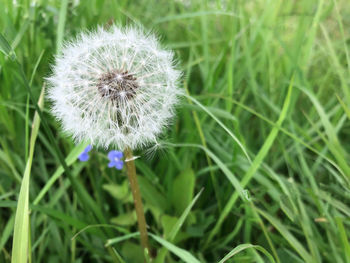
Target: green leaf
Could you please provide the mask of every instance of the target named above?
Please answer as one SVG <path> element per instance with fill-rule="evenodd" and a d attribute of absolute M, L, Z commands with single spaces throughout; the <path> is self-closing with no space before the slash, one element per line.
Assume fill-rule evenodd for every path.
<path fill-rule="evenodd" d="M 163 230 L 163 234 L 166 239 L 168 239 L 169 235 L 170 234 L 178 219 L 179 218 L 167 215 L 163 215 L 161 218 L 161 222 Z"/>
<path fill-rule="evenodd" d="M 135 211 L 132 211 L 128 213 L 124 213 L 116 217 L 114 217 L 111 219 L 111 223 L 116 224 L 122 226 L 130 226 L 135 224 L 137 220 L 136 213 Z"/>
<path fill-rule="evenodd" d="M 294 222 L 296 213 L 296 211 L 294 211 L 293 206 L 291 203 L 290 199 L 285 195 L 281 195 L 283 196 L 280 196 L 280 202 L 279 200 L 280 206 L 282 210 L 288 217 L 292 222 Z"/>
<path fill-rule="evenodd" d="M 195 177 L 194 173 L 192 169 L 186 169 L 175 178 L 173 183 L 172 192 L 172 203 L 174 206 L 176 210 L 177 214 L 181 214 L 191 202 L 193 198 L 195 182 Z"/>
<path fill-rule="evenodd" d="M 203 190 L 202 188 L 201 191 L 195 196 L 191 202 L 183 212 L 179 219 L 177 221 L 169 234 L 169 240 L 172 241 L 174 240 L 178 232 L 185 221 L 185 220 L 189 214 L 192 208 L 198 199 L 201 194 Z"/>
<path fill-rule="evenodd" d="M 165 211 L 167 207 L 167 202 L 164 196 L 150 183 L 148 179 L 142 176 L 138 176 L 138 180 L 140 187 L 141 194 L 142 198 L 144 198 L 146 202 L 146 206 L 148 204 L 158 208 L 162 210 L 160 211 Z"/>
<path fill-rule="evenodd" d="M 110 195 L 119 200 L 131 200 L 132 203 L 131 191 L 130 193 L 129 189 L 128 182 L 127 180 L 124 180 L 122 184 L 105 184 L 102 186 L 104 190 L 106 190 Z"/>
<path fill-rule="evenodd" d="M 144 262 L 143 250 L 142 249 L 139 245 L 128 241 L 123 244 L 122 243 L 122 247 L 121 252 L 124 257 L 126 262 L 135 263 Z"/>
<path fill-rule="evenodd" d="M 162 218 L 164 222 L 162 220 L 162 222 L 164 233 L 165 238 L 171 242 L 173 242 L 179 232 L 181 227 L 185 221 L 191 210 L 194 205 L 203 191 L 203 187 L 202 189 L 195 197 L 192 201 L 187 207 L 178 220 L 174 223 L 175 217 L 166 216 L 169 217 L 164 219 Z M 167 253 L 167 249 L 163 247 L 158 253 L 156 260 L 156 262 L 164 262 L 165 257 Z"/>
<path fill-rule="evenodd" d="M 185 221 L 191 210 L 201 194 L 203 190 L 202 188 L 201 191 L 196 195 L 192 201 L 188 206 L 183 212 L 179 219 L 174 223 L 175 217 L 171 217 L 169 215 L 167 219 L 166 217 L 162 222 L 164 233 L 165 238 L 171 242 L 175 239 L 181 227 Z M 156 260 L 156 262 L 164 262 L 164 259 L 167 253 L 167 249 L 163 247 L 158 253 Z"/>

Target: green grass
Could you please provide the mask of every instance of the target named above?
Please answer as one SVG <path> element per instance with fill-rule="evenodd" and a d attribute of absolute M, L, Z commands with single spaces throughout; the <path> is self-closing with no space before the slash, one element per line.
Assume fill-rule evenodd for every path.
<path fill-rule="evenodd" d="M 95 148 L 88 163 L 82 163 L 76 160 L 85 145 L 76 145 L 65 135 L 49 112 L 49 102 L 41 111 L 37 104 L 52 62 L 64 43 L 81 31 L 114 22 L 121 25 L 140 23 L 159 34 L 164 45 L 174 50 L 184 73 L 182 84 L 187 91 L 173 124 L 163 137 L 164 142 L 155 154 L 147 149 L 134 153 L 141 156 L 136 162 L 152 247 L 158 251 L 157 263 L 168 262 L 338 262 L 350 262 L 350 36 L 350 6 L 346 0 L 304 0 L 296 1 L 266 0 L 120 1 L 36 1 L 34 5 L 28 0 L 17 1 L 0 0 L 0 262 L 25 262 L 19 257 L 26 257 L 26 248 L 30 262 L 143 262 L 130 191 L 124 171 L 111 170 L 107 166 L 106 150 Z"/>

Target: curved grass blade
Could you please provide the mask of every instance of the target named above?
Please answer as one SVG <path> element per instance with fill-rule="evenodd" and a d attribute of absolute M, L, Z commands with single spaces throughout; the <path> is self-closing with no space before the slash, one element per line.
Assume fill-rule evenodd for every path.
<path fill-rule="evenodd" d="M 202 149 L 218 166 L 222 171 L 227 178 L 229 180 L 236 190 L 237 195 L 241 197 L 243 200 L 245 199 L 244 194 L 244 189 L 242 188 L 240 183 L 234 175 L 222 161 L 212 152 L 208 149 L 198 144 L 186 144 L 184 143 L 182 144 L 164 143 L 164 145 L 175 147 L 193 147 Z"/>
<path fill-rule="evenodd" d="M 239 140 L 224 124 L 213 114 L 203 105 L 198 101 L 196 99 L 189 95 L 186 95 L 186 97 L 192 101 L 197 105 L 210 116 L 228 133 L 241 149 L 242 151 L 245 155 L 250 163 L 251 163 L 251 160 L 248 154 L 243 145 Z"/>
<path fill-rule="evenodd" d="M 139 232 L 136 232 L 128 234 L 125 235 L 110 239 L 108 239 L 105 245 L 105 247 L 111 246 L 112 245 L 123 241 L 132 238 L 139 236 L 140 234 Z"/>
<path fill-rule="evenodd" d="M 269 258 L 270 262 L 276 263 L 272 255 L 264 248 L 258 245 L 246 244 L 242 244 L 237 246 L 232 250 L 222 259 L 217 263 L 223 263 L 227 261 L 227 260 L 231 258 L 235 255 L 239 253 L 244 250 L 249 249 L 251 248 L 259 251 L 266 255 Z"/>

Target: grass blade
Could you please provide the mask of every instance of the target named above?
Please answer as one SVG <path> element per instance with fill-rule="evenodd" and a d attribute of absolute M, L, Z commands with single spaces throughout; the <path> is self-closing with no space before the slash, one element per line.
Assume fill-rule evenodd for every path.
<path fill-rule="evenodd" d="M 35 144 L 39 129 L 40 124 L 40 120 L 39 116 L 37 112 L 35 112 L 30 141 L 30 145 L 29 156 L 24 173 L 20 191 L 19 196 L 16 213 L 14 227 L 14 232 L 12 254 L 12 263 L 26 263 L 28 259 L 28 253 L 29 231 L 29 185 L 30 175 L 33 158 Z M 38 104 L 40 108 L 43 108 L 44 98 L 44 88 L 43 86 L 41 93 Z"/>
<path fill-rule="evenodd" d="M 350 247 L 349 240 L 347 236 L 346 232 L 342 219 L 339 217 L 337 217 L 336 220 L 337 225 L 339 233 L 340 233 L 340 237 L 344 247 L 344 251 L 346 259 L 346 262 L 350 262 Z"/>
<path fill-rule="evenodd" d="M 185 221 L 189 213 L 201 194 L 203 190 L 202 188 L 199 193 L 195 196 L 191 202 L 184 211 L 180 217 L 176 222 L 169 234 L 169 235 L 167 239 L 171 242 L 174 240 L 178 232 Z M 163 247 L 159 252 L 157 256 L 156 262 L 164 262 L 167 251 L 167 249 Z"/>
<path fill-rule="evenodd" d="M 334 127 L 330 121 L 327 115 L 325 110 L 322 106 L 319 101 L 313 93 L 305 88 L 299 87 L 299 89 L 303 91 L 309 98 L 315 107 L 320 117 L 322 123 L 325 129 L 325 132 L 328 138 L 327 137 L 326 143 L 329 149 L 337 161 L 344 174 L 350 177 L 350 168 L 346 160 L 346 156 L 347 156 L 346 152 L 341 145 Z"/>
<path fill-rule="evenodd" d="M 342 99 L 337 95 L 336 95 L 339 102 L 343 108 L 343 109 L 347 116 L 350 121 L 350 108 L 346 106 L 346 105 Z"/>
<path fill-rule="evenodd" d="M 8 42 L 0 32 L 0 51 L 5 54 L 5 55 L 10 56 L 11 59 L 15 59 L 15 55 L 9 43 Z"/>
<path fill-rule="evenodd" d="M 287 115 L 292 95 L 294 77 L 293 76 L 289 86 L 287 95 L 285 99 L 283 107 L 281 112 L 279 118 L 276 123 L 276 126 L 273 127 L 263 145 L 259 151 L 252 164 L 244 176 L 240 184 L 241 187 L 243 188 L 247 185 L 254 175 L 262 163 L 273 143 L 279 131 L 279 128 L 282 124 Z M 232 209 L 240 194 L 236 191 L 232 196 L 226 205 L 213 229 L 210 233 L 206 243 L 207 246 L 213 238 L 219 231 L 224 220 Z"/>
<path fill-rule="evenodd" d="M 189 95 L 186 95 L 186 97 L 192 101 L 197 105 L 210 116 L 228 133 L 241 149 L 247 158 L 250 163 L 251 161 L 251 160 L 248 154 L 243 145 L 239 140 L 224 124 L 213 114 L 203 105 L 198 101 L 196 99 Z"/>
<path fill-rule="evenodd" d="M 268 257 L 270 261 L 271 262 L 275 263 L 275 261 L 271 254 L 264 248 L 260 246 L 256 245 L 248 244 L 243 244 L 239 245 L 232 250 L 222 259 L 217 263 L 223 263 L 225 262 L 232 257 L 237 254 L 244 250 L 251 248 L 255 249 L 260 251 Z"/>
<path fill-rule="evenodd" d="M 266 219 L 276 228 L 289 243 L 295 250 L 304 260 L 304 261 L 308 263 L 315 262 L 312 258 L 310 254 L 304 249 L 304 245 L 299 242 L 290 232 L 282 223 L 275 218 L 264 211 L 257 208 L 256 210 Z"/>
<path fill-rule="evenodd" d="M 61 49 L 63 40 L 65 24 L 67 12 L 68 0 L 65 0 L 61 1 L 61 6 L 59 14 L 59 18 L 57 31 L 56 48 L 56 54 L 59 54 Z"/>
<path fill-rule="evenodd" d="M 55 172 L 46 183 L 37 196 L 33 202 L 34 205 L 37 205 L 40 201 L 42 199 L 52 186 L 64 172 L 64 169 L 61 164 L 61 166 L 59 166 Z M 69 154 L 65 160 L 68 166 L 69 166 L 75 162 L 82 151 L 86 148 L 87 144 L 88 143 L 81 143 L 73 148 L 73 149 Z"/>
<path fill-rule="evenodd" d="M 188 263 L 199 263 L 201 262 L 192 255 L 192 254 L 185 250 L 180 248 L 165 240 L 153 234 L 149 233 L 150 236 L 155 240 L 177 256 L 185 262 Z"/>
<path fill-rule="evenodd" d="M 173 227 L 170 233 L 169 234 L 169 241 L 173 241 L 188 215 L 194 205 L 198 199 L 201 194 L 203 190 L 202 188 L 199 193 L 196 195 L 188 206 L 184 211 L 178 220 Z"/>

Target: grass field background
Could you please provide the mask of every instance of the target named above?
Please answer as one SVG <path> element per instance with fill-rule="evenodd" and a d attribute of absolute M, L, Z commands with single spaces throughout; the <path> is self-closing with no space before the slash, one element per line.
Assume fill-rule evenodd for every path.
<path fill-rule="evenodd" d="M 168 1 L 66 1 L 0 1 L 0 72 L 0 262 L 21 261 L 28 252 L 30 262 L 143 262 L 131 196 L 124 170 L 109 169 L 105 149 L 93 149 L 89 162 L 80 162 L 76 159 L 86 145 L 75 145 L 49 113 L 50 106 L 42 92 L 53 61 L 64 41 L 72 38 L 80 31 L 112 24 L 125 25 L 141 24 L 159 35 L 164 46 L 174 50 L 183 74 L 182 84 L 189 96 L 183 99 L 173 124 L 164 134 L 161 145 L 156 149 L 151 148 L 136 152 L 140 157 L 136 162 L 149 228 L 151 245 L 157 250 L 156 262 L 337 262 L 350 262 L 350 170 L 349 163 L 350 137 L 350 6 L 347 0 L 311 0 L 289 1 L 276 0 Z M 34 110 L 41 93 L 42 119 Z M 64 173 L 64 162 L 70 171 Z"/>

